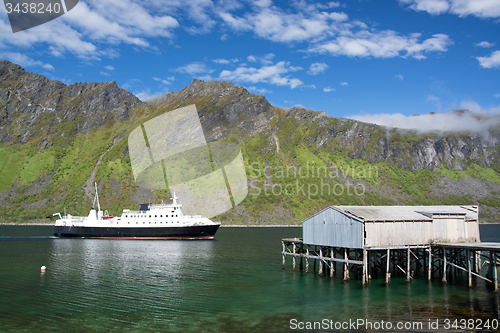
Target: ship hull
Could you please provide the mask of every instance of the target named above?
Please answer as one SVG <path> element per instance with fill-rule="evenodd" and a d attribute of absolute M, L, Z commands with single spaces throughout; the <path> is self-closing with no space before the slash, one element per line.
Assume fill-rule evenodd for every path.
<path fill-rule="evenodd" d="M 212 239 L 220 225 L 207 225 L 205 226 L 166 227 L 144 227 L 140 228 L 126 227 L 92 227 L 70 226 L 55 226 L 54 232 L 54 236 L 59 237 L 81 238 L 136 239 Z"/>

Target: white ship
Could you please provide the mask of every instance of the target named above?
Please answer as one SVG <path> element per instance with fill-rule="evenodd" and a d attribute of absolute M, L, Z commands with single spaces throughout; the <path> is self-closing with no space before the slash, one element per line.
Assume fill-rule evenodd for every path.
<path fill-rule="evenodd" d="M 106 212 L 101 210 L 96 186 L 96 192 L 93 207 L 86 217 L 67 215 L 63 216 L 59 213 L 52 215 L 60 217 L 55 221 L 54 236 L 59 237 L 100 238 L 150 239 L 212 239 L 220 225 L 200 215 L 187 216 L 182 214 L 182 204 L 177 201 L 178 197 L 173 193 L 172 204 L 141 204 L 139 210 L 133 211 L 125 208 L 120 216 L 111 216 Z"/>

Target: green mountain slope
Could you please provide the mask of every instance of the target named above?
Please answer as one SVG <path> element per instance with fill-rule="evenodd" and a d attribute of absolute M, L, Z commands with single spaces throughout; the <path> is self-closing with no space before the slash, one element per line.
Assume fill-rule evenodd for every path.
<path fill-rule="evenodd" d="M 205 82 L 196 80 L 189 86 L 144 104 L 130 93 L 117 87 L 116 83 L 78 83 L 68 86 L 25 71 L 20 67 L 5 61 L 0 61 L 0 222 L 22 222 L 42 220 L 44 216 L 63 210 L 74 215 L 87 214 L 91 204 L 93 181 L 98 182 L 101 204 L 111 214 L 119 214 L 123 208 L 134 208 L 141 202 L 158 201 L 169 196 L 168 191 L 151 191 L 137 187 L 132 174 L 127 142 L 128 134 L 142 122 L 179 107 L 196 104 L 207 141 L 231 141 L 239 144 L 243 152 L 249 184 L 249 195 L 239 206 L 216 218 L 225 223 L 289 224 L 298 221 L 328 205 L 443 204 L 480 204 L 483 222 L 497 219 L 500 207 L 500 163 L 498 144 L 500 136 L 494 127 L 487 134 L 463 133 L 427 134 L 387 128 L 346 119 L 328 117 L 325 113 L 296 108 L 286 110 L 271 106 L 263 96 L 255 95 L 229 82 Z"/>

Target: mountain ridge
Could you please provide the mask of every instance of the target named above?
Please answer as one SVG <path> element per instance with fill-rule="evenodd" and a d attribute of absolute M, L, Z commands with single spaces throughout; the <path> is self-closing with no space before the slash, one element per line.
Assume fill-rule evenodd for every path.
<path fill-rule="evenodd" d="M 194 80 L 189 86 L 143 103 L 129 92 L 118 87 L 115 82 L 101 83 L 76 83 L 69 85 L 27 72 L 19 66 L 0 60 L 0 153 L 3 157 L 0 161 L 0 221 L 33 221 L 65 207 L 73 213 L 86 214 L 88 210 L 88 188 L 95 178 L 98 183 L 103 204 L 116 214 L 122 208 L 168 196 L 168 191 L 151 192 L 137 187 L 133 179 L 125 137 L 139 124 L 164 113 L 186 105 L 195 104 L 208 142 L 224 140 L 238 143 L 243 151 L 250 192 L 249 196 L 236 208 L 220 216 L 221 221 L 231 223 L 269 223 L 297 221 L 329 204 L 481 204 L 486 219 L 493 220 L 500 216 L 500 194 L 499 134 L 494 130 L 487 136 L 474 133 L 420 133 L 416 131 L 388 128 L 351 119 L 330 117 L 323 111 L 317 112 L 302 108 L 283 109 L 271 105 L 264 96 L 254 94 L 227 81 L 208 81 Z M 285 175 L 278 171 L 288 169 L 320 170 L 323 166 L 329 175 Z M 315 190 L 315 186 L 320 189 L 330 189 L 329 193 L 305 193 L 303 189 Z M 362 195 L 350 196 L 347 192 L 357 187 L 364 190 Z M 291 189 L 296 184 L 295 193 L 284 193 L 283 188 Z M 342 187 L 346 193 L 331 193 L 333 189 Z"/>

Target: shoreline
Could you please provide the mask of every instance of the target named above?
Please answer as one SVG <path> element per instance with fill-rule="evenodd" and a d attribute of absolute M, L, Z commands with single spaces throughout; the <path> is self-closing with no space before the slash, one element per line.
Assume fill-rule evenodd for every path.
<path fill-rule="evenodd" d="M 302 225 L 300 224 L 296 224 L 274 225 L 251 224 L 246 225 L 230 224 L 221 224 L 220 227 L 228 228 L 243 227 L 302 227 Z M 0 222 L 0 226 L 11 226 L 15 225 L 20 226 L 55 226 L 55 222 L 46 222 L 48 223 L 40 222 L 35 222 L 19 223 L 11 222 L 7 223 L 3 222 Z M 481 225 L 500 225 L 500 221 L 496 223 L 478 223 Z"/>
<path fill-rule="evenodd" d="M 0 223 L 0 226 L 15 226 L 13 225 L 20 226 L 53 226 L 56 224 L 52 222 L 45 223 L 41 222 L 16 223 L 12 222 L 10 223 Z M 244 225 L 226 225 L 224 224 L 219 227 L 227 227 L 231 228 L 238 227 L 301 227 L 301 225 L 260 225 L 256 224 Z"/>

